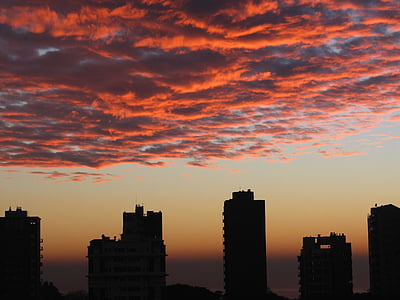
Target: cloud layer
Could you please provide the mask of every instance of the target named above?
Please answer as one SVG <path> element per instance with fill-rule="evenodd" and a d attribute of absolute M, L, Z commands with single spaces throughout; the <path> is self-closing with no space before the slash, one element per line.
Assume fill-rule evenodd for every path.
<path fill-rule="evenodd" d="M 186 159 L 190 165 L 205 166 L 217 159 L 238 159 L 249 157 L 289 160 L 300 154 L 286 150 L 292 145 L 299 148 L 309 143 L 308 149 L 324 156 L 363 154 L 357 150 L 342 151 L 335 142 L 347 136 L 365 131 L 386 121 L 399 122 L 400 40 L 400 6 L 398 1 L 378 0 L 325 1 L 305 0 L 219 0 L 152 0 L 130 1 L 96 0 L 35 1 L 7 0 L 0 3 L 0 166 L 20 166 L 43 167 L 76 166 L 102 167 L 119 163 L 137 163 L 152 166 L 162 166 L 167 159 Z M 314 145 L 327 145 L 323 150 Z"/>

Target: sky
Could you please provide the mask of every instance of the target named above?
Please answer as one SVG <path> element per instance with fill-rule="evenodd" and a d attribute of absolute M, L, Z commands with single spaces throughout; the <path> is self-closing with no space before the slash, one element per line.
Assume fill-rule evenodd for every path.
<path fill-rule="evenodd" d="M 90 240 L 105 235 L 119 236 L 122 229 L 122 211 L 134 211 L 135 204 L 144 204 L 145 210 L 162 211 L 167 252 L 168 281 L 194 284 L 222 290 L 222 207 L 233 191 L 252 188 L 256 199 L 266 199 L 268 270 L 268 281 L 271 289 L 287 296 L 297 294 L 297 261 L 302 237 L 333 232 L 345 233 L 353 248 L 353 270 L 355 290 L 368 290 L 367 243 L 366 219 L 371 206 L 392 203 L 399 206 L 400 144 L 400 2 L 384 0 L 282 0 L 278 1 L 248 0 L 120 0 L 57 1 L 43 0 L 1 0 L 0 5 L 0 202 L 3 210 L 19 206 L 42 218 L 44 278 L 51 280 L 62 290 L 85 288 L 86 252 Z"/>

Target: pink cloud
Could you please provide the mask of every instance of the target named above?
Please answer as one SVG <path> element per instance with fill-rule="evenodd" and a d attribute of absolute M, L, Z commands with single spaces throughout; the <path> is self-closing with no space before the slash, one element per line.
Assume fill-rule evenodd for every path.
<path fill-rule="evenodd" d="M 20 171 L 16 170 L 2 170 L 3 172 L 10 173 L 17 173 Z"/>
<path fill-rule="evenodd" d="M 118 177 L 118 176 L 112 174 L 106 173 L 79 172 L 64 172 L 54 171 L 50 172 L 38 171 L 33 171 L 29 174 L 36 175 L 41 175 L 40 180 L 53 180 L 59 183 L 68 182 L 81 182 L 98 183 L 107 181 L 111 181 Z"/>
<path fill-rule="evenodd" d="M 360 151 L 354 151 L 346 152 L 342 150 L 338 150 L 333 152 L 325 151 L 319 151 L 319 155 L 320 154 L 324 157 L 336 157 L 341 156 L 345 157 L 348 156 L 365 155 L 367 153 Z"/>

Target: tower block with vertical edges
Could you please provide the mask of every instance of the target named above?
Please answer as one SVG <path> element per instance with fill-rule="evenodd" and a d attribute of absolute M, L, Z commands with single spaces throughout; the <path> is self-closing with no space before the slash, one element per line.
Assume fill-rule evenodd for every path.
<path fill-rule="evenodd" d="M 232 199 L 224 201 L 223 223 L 224 239 L 224 273 L 225 299 L 229 300 L 244 299 L 265 299 L 267 292 L 266 251 L 265 210 L 265 200 L 254 200 L 254 194 L 251 190 L 232 192 Z"/>
<path fill-rule="evenodd" d="M 103 235 L 101 239 L 92 240 L 88 248 L 89 272 L 88 276 L 89 300 L 117 299 L 156 300 L 163 300 L 163 291 L 165 287 L 165 247 L 162 235 L 162 216 L 161 212 L 148 211 L 145 215 L 143 207 L 137 205 L 134 212 L 123 212 L 123 232 L 120 239 L 111 239 Z"/>
<path fill-rule="evenodd" d="M 40 218 L 28 216 L 27 211 L 22 210 L 20 206 L 14 211 L 10 209 L 5 212 L 5 217 L 0 217 L 0 235 L 2 241 L 0 247 L 0 299 L 5 300 L 23 299 L 30 300 L 38 300 L 39 296 L 41 280 L 41 257 Z"/>
<path fill-rule="evenodd" d="M 311 300 L 318 300 L 322 299 L 327 300 L 346 299 L 352 296 L 353 292 L 352 275 L 351 243 L 346 242 L 346 236 L 342 234 L 331 233 L 329 236 L 303 237 L 303 246 L 298 258 L 299 264 L 300 288 L 300 299 Z"/>
<path fill-rule="evenodd" d="M 372 294 L 380 299 L 400 299 L 400 208 L 390 204 L 372 208 L 368 220 L 369 259 L 370 278 L 370 289 Z"/>

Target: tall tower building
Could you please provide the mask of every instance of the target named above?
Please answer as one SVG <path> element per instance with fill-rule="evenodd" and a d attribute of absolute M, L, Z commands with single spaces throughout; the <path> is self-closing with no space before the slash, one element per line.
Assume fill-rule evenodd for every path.
<path fill-rule="evenodd" d="M 224 225 L 224 271 L 225 299 L 229 300 L 244 299 L 265 299 L 267 291 L 266 256 L 265 214 L 265 200 L 254 200 L 254 194 L 251 190 L 232 192 L 232 199 L 224 201 L 223 221 Z"/>
<path fill-rule="evenodd" d="M 332 232 L 330 236 L 304 237 L 302 249 L 298 258 L 299 264 L 300 288 L 300 299 L 310 299 L 314 300 L 327 299 L 346 299 L 351 297 L 353 288 L 352 281 L 352 269 L 351 244 L 346 242 L 346 236 L 343 234 L 338 235 Z"/>
<path fill-rule="evenodd" d="M 27 212 L 22 210 L 20 206 L 14 211 L 10 209 L 5 212 L 5 217 L 0 217 L 0 234 L 1 238 L 0 255 L 0 299 L 5 300 L 24 299 L 31 300 L 35 300 L 39 299 L 39 295 L 41 280 L 41 273 L 40 269 L 41 265 L 41 249 L 40 245 L 41 241 L 40 234 L 40 217 L 28 217 Z"/>
<path fill-rule="evenodd" d="M 134 212 L 123 212 L 123 231 L 120 239 L 115 238 L 111 239 L 103 235 L 101 239 L 95 239 L 91 241 L 88 250 L 89 272 L 88 276 L 89 296 L 89 300 L 118 299 L 155 300 L 161 300 L 165 285 L 165 247 L 162 235 L 162 212 L 147 211 L 145 215 L 143 207 L 137 205 Z"/>
<path fill-rule="evenodd" d="M 400 298 L 400 208 L 390 204 L 387 205 L 371 208 L 371 212 L 368 218 L 369 257 L 370 281 L 370 289 L 372 294 L 382 299 L 396 299 Z"/>

